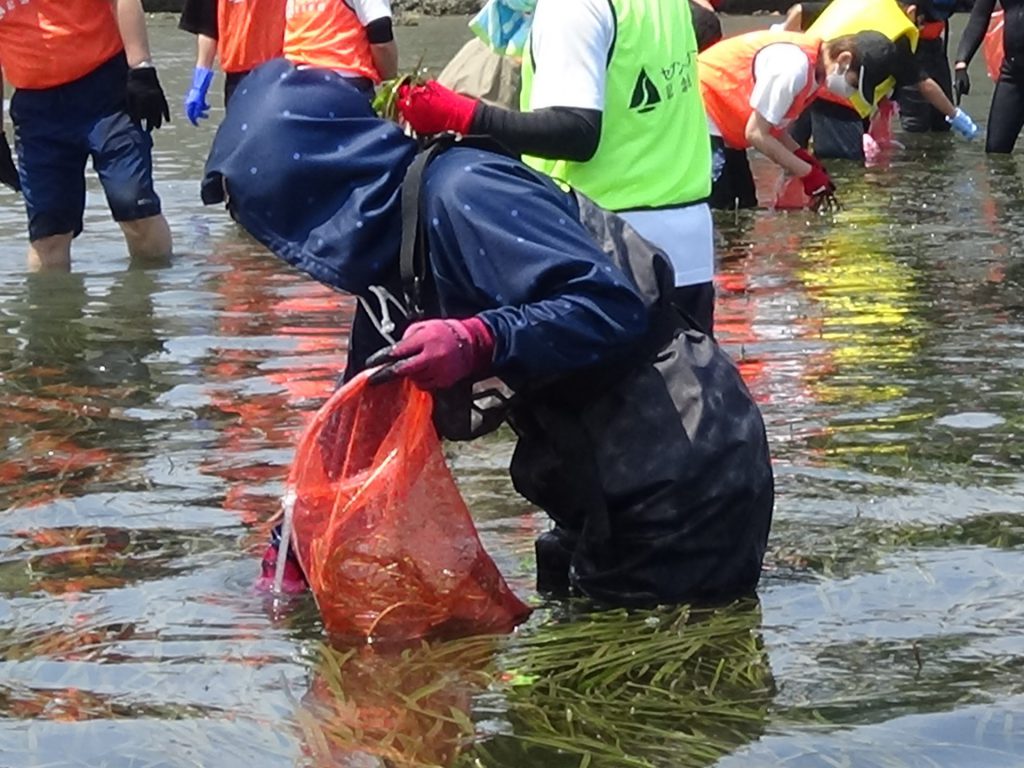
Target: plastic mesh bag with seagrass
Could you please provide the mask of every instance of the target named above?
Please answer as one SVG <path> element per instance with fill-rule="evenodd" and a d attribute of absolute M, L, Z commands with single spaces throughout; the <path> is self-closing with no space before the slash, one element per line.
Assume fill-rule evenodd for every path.
<path fill-rule="evenodd" d="M 320 410 L 302 437 L 287 485 L 294 494 L 294 546 L 330 634 L 344 638 L 391 640 L 508 631 L 530 611 L 512 592 L 480 542 L 473 521 L 448 468 L 431 419 L 432 398 L 403 379 L 372 387 L 363 373 L 336 392 Z"/>

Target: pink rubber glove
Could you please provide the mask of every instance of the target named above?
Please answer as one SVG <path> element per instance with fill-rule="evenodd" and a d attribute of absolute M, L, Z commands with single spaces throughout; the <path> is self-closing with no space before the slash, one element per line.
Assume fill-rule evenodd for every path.
<path fill-rule="evenodd" d="M 254 586 L 255 590 L 262 593 L 271 593 L 274 586 L 278 553 L 278 546 L 270 543 L 265 551 L 261 563 L 261 574 Z M 285 565 L 282 590 L 286 594 L 300 594 L 306 591 L 308 587 L 305 577 L 297 561 L 290 555 Z"/>
<path fill-rule="evenodd" d="M 881 148 L 877 142 L 870 133 L 864 133 L 862 140 L 863 151 L 866 164 L 872 164 L 876 162 L 881 153 Z"/>
<path fill-rule="evenodd" d="M 404 85 L 399 88 L 397 104 L 398 110 L 404 119 L 417 133 L 427 135 L 452 131 L 464 135 L 470 133 L 475 110 L 479 102 L 475 99 L 459 94 L 447 88 L 436 81 L 430 81 L 423 85 Z"/>
<path fill-rule="evenodd" d="M 402 376 L 407 377 L 418 387 L 425 390 L 443 389 L 471 376 L 487 374 L 493 359 L 494 339 L 490 330 L 479 318 L 473 317 L 465 320 L 435 319 L 416 322 L 409 326 L 399 343 L 372 356 L 367 362 L 368 366 L 385 365 L 371 376 L 370 383 L 377 384 Z"/>

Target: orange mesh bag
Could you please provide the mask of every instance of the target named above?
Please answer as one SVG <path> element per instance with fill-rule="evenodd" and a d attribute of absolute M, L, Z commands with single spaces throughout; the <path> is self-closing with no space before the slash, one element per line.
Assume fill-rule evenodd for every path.
<path fill-rule="evenodd" d="M 321 409 L 303 435 L 288 480 L 289 497 L 293 499 L 293 545 L 318 604 L 328 633 L 340 638 L 399 641 L 431 635 L 450 635 L 508 631 L 531 612 L 513 593 L 482 546 L 469 513 L 446 464 L 432 421 L 432 397 L 403 379 L 371 387 L 364 372 L 335 393 Z"/>
<path fill-rule="evenodd" d="M 987 32 L 983 41 L 983 50 L 986 61 L 988 74 L 991 80 L 998 81 L 1005 54 L 1004 49 L 1004 11 L 1000 10 L 992 14 Z"/>

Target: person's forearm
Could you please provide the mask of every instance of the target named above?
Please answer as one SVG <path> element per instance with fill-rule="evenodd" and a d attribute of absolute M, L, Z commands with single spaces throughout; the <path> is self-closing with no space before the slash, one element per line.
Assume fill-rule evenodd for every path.
<path fill-rule="evenodd" d="M 787 132 L 782 132 L 779 139 L 772 134 L 773 126 L 756 112 L 751 115 L 746 128 L 746 138 L 754 148 L 795 176 L 802 177 L 811 172 L 813 166 L 797 157 L 794 153 L 798 146 Z"/>
<path fill-rule="evenodd" d="M 958 65 L 967 66 L 980 46 L 990 22 L 990 18 L 994 8 L 995 0 L 975 0 L 969 19 L 958 46 L 955 60 Z"/>
<path fill-rule="evenodd" d="M 375 67 L 382 80 L 389 80 L 397 77 L 398 71 L 398 53 L 397 44 L 393 41 L 380 44 L 371 44 L 371 53 Z"/>
<path fill-rule="evenodd" d="M 787 131 L 784 131 L 776 137 L 789 152 L 794 153 L 800 148 L 800 146 Z"/>
<path fill-rule="evenodd" d="M 197 38 L 197 49 L 196 68 L 212 69 L 216 57 L 218 44 L 217 40 L 203 34 L 199 34 Z"/>
<path fill-rule="evenodd" d="M 769 134 L 760 136 L 755 140 L 751 141 L 752 146 L 794 176 L 801 178 L 811 172 L 812 166 L 799 158 L 791 151 L 785 147 L 783 143 Z"/>
<path fill-rule="evenodd" d="M 597 151 L 600 142 L 602 115 L 600 111 L 557 107 L 551 107 L 529 112 L 520 112 L 480 103 L 475 111 L 472 126 L 472 132 L 493 137 L 514 153 L 552 159 L 585 162 L 591 159 Z"/>
<path fill-rule="evenodd" d="M 932 78 L 927 78 L 918 84 L 919 89 L 924 97 L 933 107 L 944 115 L 951 118 L 956 114 L 956 107 L 945 94 L 940 86 Z"/>
<path fill-rule="evenodd" d="M 786 14 L 785 21 L 780 25 L 782 31 L 793 32 L 800 32 L 802 24 L 802 7 L 799 3 L 790 7 Z"/>
<path fill-rule="evenodd" d="M 146 28 L 145 17 L 140 0 L 111 0 L 119 28 L 129 66 L 134 67 L 142 63 L 151 61 L 151 56 Z"/>

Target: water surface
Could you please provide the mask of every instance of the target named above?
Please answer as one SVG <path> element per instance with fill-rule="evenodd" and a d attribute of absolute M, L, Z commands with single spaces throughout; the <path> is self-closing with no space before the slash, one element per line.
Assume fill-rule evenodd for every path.
<path fill-rule="evenodd" d="M 776 462 L 778 503 L 760 602 L 708 615 L 588 616 L 571 607 L 543 604 L 517 636 L 419 647 L 398 655 L 376 649 L 328 650 L 310 601 L 275 608 L 249 590 L 297 435 L 343 365 L 348 300 L 277 264 L 219 211 L 198 205 L 198 176 L 220 112 L 194 130 L 176 108 L 191 78 L 191 39 L 162 15 L 152 19 L 154 44 L 176 117 L 156 138 L 158 183 L 179 251 L 168 265 L 132 270 L 94 182 L 84 236 L 75 243 L 73 274 L 25 275 L 22 212 L 15 196 L 0 191 L 0 479 L 0 766 L 132 768 L 439 765 L 508 766 L 1018 766 L 1024 763 L 1024 428 L 1023 181 L 1018 159 L 994 159 L 950 136 L 900 137 L 908 146 L 867 170 L 830 163 L 845 209 L 834 216 L 762 211 L 719 216 L 719 331 L 764 409 Z M 511 438 L 503 434 L 451 450 L 452 464 L 491 553 L 520 595 L 532 596 L 532 540 L 545 520 L 512 491 L 506 474 Z M 399 30 L 405 62 L 441 66 L 465 37 L 465 19 L 442 19 Z M 967 108 L 984 123 L 990 91 L 979 67 Z M 766 199 L 773 171 L 759 163 Z"/>

